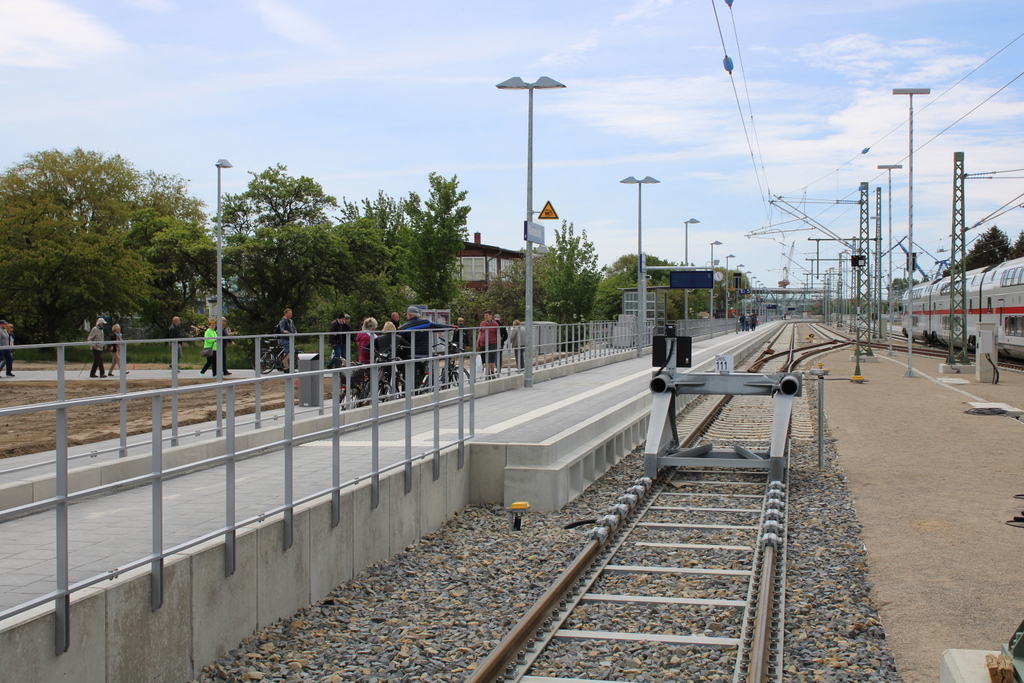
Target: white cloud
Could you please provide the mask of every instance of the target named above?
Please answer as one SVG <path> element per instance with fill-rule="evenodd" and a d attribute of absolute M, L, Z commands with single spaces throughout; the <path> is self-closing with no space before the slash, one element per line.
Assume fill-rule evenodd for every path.
<path fill-rule="evenodd" d="M 92 17 L 57 0 L 0 0 L 0 64 L 21 67 L 68 68 L 87 60 L 123 51 L 127 46 L 115 32 Z"/>
<path fill-rule="evenodd" d="M 166 12 L 171 10 L 174 6 L 170 0 L 121 0 L 131 6 L 154 12 Z"/>
<path fill-rule="evenodd" d="M 598 44 L 598 33 L 596 30 L 590 32 L 588 36 L 576 42 L 549 53 L 540 59 L 540 63 L 546 65 L 563 65 L 575 63 L 580 61 L 585 53 L 592 51 Z"/>
<path fill-rule="evenodd" d="M 662 8 L 670 6 L 674 0 L 637 0 L 628 11 L 613 18 L 616 23 L 644 17 L 654 16 L 658 14 Z"/>
<path fill-rule="evenodd" d="M 256 7 L 260 16 L 268 28 L 285 38 L 294 42 L 315 47 L 327 48 L 336 45 L 337 39 L 327 30 L 323 28 L 323 23 L 298 11 L 281 0 L 257 0 Z"/>

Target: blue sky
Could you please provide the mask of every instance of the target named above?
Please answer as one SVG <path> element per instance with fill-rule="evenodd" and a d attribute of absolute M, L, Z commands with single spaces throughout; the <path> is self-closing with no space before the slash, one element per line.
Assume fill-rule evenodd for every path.
<path fill-rule="evenodd" d="M 710 241 L 721 240 L 715 258 L 732 254 L 764 283 L 773 283 L 793 239 L 799 264 L 815 251 L 806 231 L 750 237 L 751 232 L 799 227 L 766 204 L 768 194 L 785 196 L 843 237 L 857 234 L 857 207 L 812 203 L 853 197 L 860 182 L 885 183 L 877 164 L 905 164 L 893 177 L 893 231 L 898 237 L 907 231 L 907 96 L 892 96 L 892 87 L 930 87 L 933 95 L 915 97 L 914 237 L 925 251 L 949 246 L 953 152 L 965 151 L 968 173 L 1024 168 L 1024 79 L 1014 82 L 1024 62 L 1024 6 L 1019 0 L 865 0 L 850 2 L 795 0 L 710 0 L 581 0 L 357 3 L 346 0 L 0 0 L 0 164 L 7 168 L 36 150 L 80 147 L 123 155 L 142 169 L 181 174 L 213 211 L 218 158 L 228 158 L 236 167 L 224 173 L 225 192 L 242 192 L 252 172 L 283 162 L 292 174 L 312 176 L 340 200 L 427 191 L 427 174 L 457 175 L 472 207 L 468 227 L 487 243 L 519 248 L 525 207 L 527 94 L 493 87 L 511 76 L 556 78 L 568 88 L 535 93 L 535 210 L 550 200 L 561 217 L 586 230 L 604 264 L 636 248 L 636 189 L 618 181 L 648 175 L 661 180 L 643 192 L 644 250 L 661 258 L 683 261 L 685 219 L 700 219 L 689 231 L 690 260 L 702 264 L 710 258 Z M 968 180 L 967 219 L 971 225 L 1024 191 L 1024 179 Z M 1024 209 L 1016 209 L 995 221 L 1014 238 L 1024 227 Z M 735 70 L 731 78 L 722 67 L 723 48 L 714 8 Z M 834 257 L 840 248 L 824 244 L 821 255 Z"/>

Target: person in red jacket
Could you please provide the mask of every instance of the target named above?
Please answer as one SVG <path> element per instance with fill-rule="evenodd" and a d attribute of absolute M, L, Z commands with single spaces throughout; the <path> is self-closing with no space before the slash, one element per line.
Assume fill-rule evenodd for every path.
<path fill-rule="evenodd" d="M 487 372 L 488 376 L 493 376 L 495 371 L 499 341 L 499 324 L 493 320 L 493 315 L 492 311 L 488 310 L 484 312 L 484 320 L 480 325 L 477 342 L 477 349 L 481 354 L 481 359 L 487 366 Z"/>

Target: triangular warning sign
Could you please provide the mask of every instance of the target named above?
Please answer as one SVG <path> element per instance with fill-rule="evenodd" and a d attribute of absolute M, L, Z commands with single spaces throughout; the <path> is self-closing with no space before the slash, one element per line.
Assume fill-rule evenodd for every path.
<path fill-rule="evenodd" d="M 558 219 L 558 216 L 552 205 L 550 201 L 545 203 L 545 204 L 542 210 L 537 217 L 540 219 Z"/>

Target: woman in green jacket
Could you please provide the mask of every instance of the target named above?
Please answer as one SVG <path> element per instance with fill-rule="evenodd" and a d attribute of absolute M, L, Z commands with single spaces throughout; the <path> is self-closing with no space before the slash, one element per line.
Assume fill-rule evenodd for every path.
<path fill-rule="evenodd" d="M 207 369 L 212 369 L 211 375 L 217 376 L 217 337 L 216 322 L 213 318 L 208 321 L 208 327 L 204 334 L 204 343 L 202 355 L 206 357 L 206 362 L 200 372 L 203 376 Z"/>

